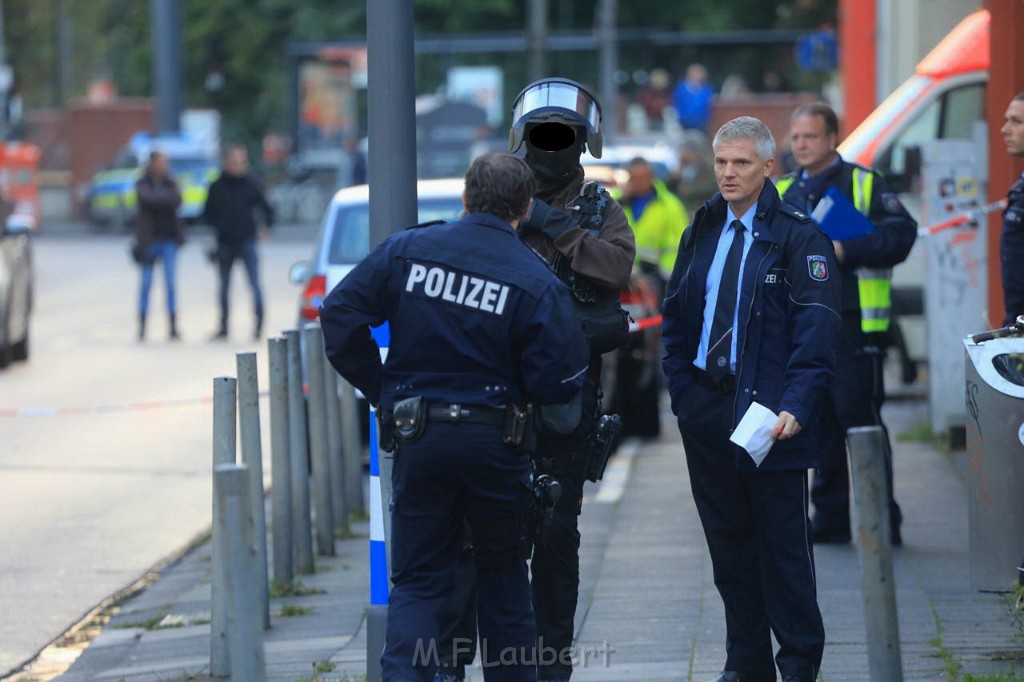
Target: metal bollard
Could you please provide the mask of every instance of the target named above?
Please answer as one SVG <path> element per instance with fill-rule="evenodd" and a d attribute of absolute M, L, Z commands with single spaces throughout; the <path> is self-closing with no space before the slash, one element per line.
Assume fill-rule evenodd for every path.
<path fill-rule="evenodd" d="M 341 409 L 338 388 L 338 374 L 325 356 L 324 361 L 325 396 L 328 454 L 329 458 L 333 519 L 334 527 L 348 533 L 348 511 L 345 490 L 345 475 L 342 448 Z"/>
<path fill-rule="evenodd" d="M 287 342 L 283 337 L 268 338 L 270 401 L 271 457 L 272 486 L 271 491 L 273 555 L 273 575 L 275 580 L 284 584 L 291 584 L 293 580 L 293 565 L 291 480 L 289 454 L 288 369 Z"/>
<path fill-rule="evenodd" d="M 227 677 L 231 674 L 228 635 L 228 610 L 226 589 L 228 558 L 224 553 L 223 543 L 217 542 L 215 537 L 212 548 L 213 579 L 211 595 L 211 628 L 210 671 L 211 677 Z M 237 383 L 235 378 L 222 376 L 213 379 L 213 470 L 222 465 L 234 465 L 236 457 L 236 399 Z M 212 500 L 212 516 L 215 524 L 220 512 L 215 488 Z"/>
<path fill-rule="evenodd" d="M 267 566 L 266 522 L 265 507 L 265 492 L 263 480 L 262 449 L 257 363 L 256 352 L 244 352 L 236 354 L 239 429 L 242 461 L 249 472 L 251 514 L 249 518 L 253 531 L 254 550 L 257 558 L 257 576 L 260 587 L 257 595 L 263 619 L 263 629 L 270 629 L 269 590 L 269 580 Z"/>
<path fill-rule="evenodd" d="M 309 469 L 308 461 L 306 408 L 303 390 L 300 330 L 288 328 L 285 332 L 288 350 L 289 428 L 289 445 L 292 499 L 292 511 L 295 570 L 298 574 L 313 574 L 314 564 L 310 516 Z"/>
<path fill-rule="evenodd" d="M 357 399 L 354 387 L 345 379 L 341 377 L 341 417 L 342 439 L 342 458 L 344 474 L 346 508 L 350 514 L 361 515 L 366 512 L 365 496 L 363 491 L 362 450 Z"/>
<path fill-rule="evenodd" d="M 261 629 L 262 619 L 261 606 L 255 594 L 260 590 L 253 524 L 247 520 L 251 507 L 251 473 L 244 465 L 223 464 L 216 467 L 214 474 L 214 487 L 217 504 L 214 542 L 222 546 L 221 553 L 229 560 L 224 591 L 227 597 L 229 659 L 232 679 L 256 682 L 265 682 L 266 674 Z"/>
<path fill-rule="evenodd" d="M 327 436 L 325 393 L 324 353 L 323 338 L 318 324 L 305 325 L 302 332 L 306 355 L 306 365 L 309 389 L 307 404 L 312 471 L 312 487 L 317 548 L 319 556 L 334 556 L 334 516 L 332 507 L 330 469 Z"/>
<path fill-rule="evenodd" d="M 901 682 L 903 677 L 891 546 L 887 480 L 885 461 L 884 431 L 878 426 L 850 428 L 847 432 L 851 479 L 854 496 L 854 519 L 858 549 L 862 568 L 862 594 L 866 624 L 870 679 L 891 682 Z"/>

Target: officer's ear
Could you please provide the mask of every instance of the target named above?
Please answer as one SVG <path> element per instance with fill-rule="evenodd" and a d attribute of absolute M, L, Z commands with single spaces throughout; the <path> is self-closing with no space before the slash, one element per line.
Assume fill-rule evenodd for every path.
<path fill-rule="evenodd" d="M 468 213 L 467 200 L 467 193 L 465 189 L 464 189 L 462 193 L 463 214 L 464 213 Z"/>

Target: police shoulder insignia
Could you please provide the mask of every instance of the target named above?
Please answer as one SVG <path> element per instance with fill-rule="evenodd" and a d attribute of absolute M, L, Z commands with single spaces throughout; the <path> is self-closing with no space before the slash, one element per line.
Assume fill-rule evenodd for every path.
<path fill-rule="evenodd" d="M 904 211 L 903 207 L 896 194 L 889 192 L 881 193 L 881 199 L 883 206 L 887 212 L 894 214 L 899 214 Z"/>
<path fill-rule="evenodd" d="M 434 225 L 440 224 L 444 224 L 446 221 L 438 219 L 436 220 L 428 221 L 410 226 L 404 229 L 415 229 L 427 227 Z"/>
<path fill-rule="evenodd" d="M 809 271 L 809 275 L 813 280 L 820 281 L 826 281 L 829 277 L 827 261 L 825 257 L 821 255 L 808 255 L 807 259 Z"/>
<path fill-rule="evenodd" d="M 805 223 L 811 220 L 809 216 L 802 211 L 788 203 L 784 202 L 780 204 L 780 210 L 785 214 L 796 219 L 801 223 Z"/>

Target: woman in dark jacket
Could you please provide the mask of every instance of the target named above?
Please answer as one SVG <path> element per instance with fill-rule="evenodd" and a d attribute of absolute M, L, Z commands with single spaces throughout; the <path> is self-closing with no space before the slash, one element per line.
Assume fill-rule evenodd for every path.
<path fill-rule="evenodd" d="M 144 339 L 150 289 L 152 285 L 154 265 L 159 259 L 164 272 L 171 340 L 180 339 L 176 319 L 175 268 L 178 247 L 185 242 L 184 229 L 176 211 L 182 202 L 180 189 L 169 173 L 169 162 L 167 156 L 159 151 L 152 151 L 149 157 L 145 172 L 135 185 L 138 209 L 138 215 L 136 220 L 134 253 L 142 269 L 142 275 L 139 302 L 139 340 Z"/>

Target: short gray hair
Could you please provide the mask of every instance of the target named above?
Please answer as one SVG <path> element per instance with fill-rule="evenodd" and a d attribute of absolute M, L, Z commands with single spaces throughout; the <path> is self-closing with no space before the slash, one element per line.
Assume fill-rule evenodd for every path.
<path fill-rule="evenodd" d="M 729 142 L 740 139 L 752 139 L 755 143 L 755 148 L 762 162 L 774 158 L 776 145 L 774 137 L 766 125 L 760 120 L 754 117 L 742 116 L 731 120 L 722 125 L 714 136 L 712 143 L 712 148 L 716 153 L 720 143 Z"/>

